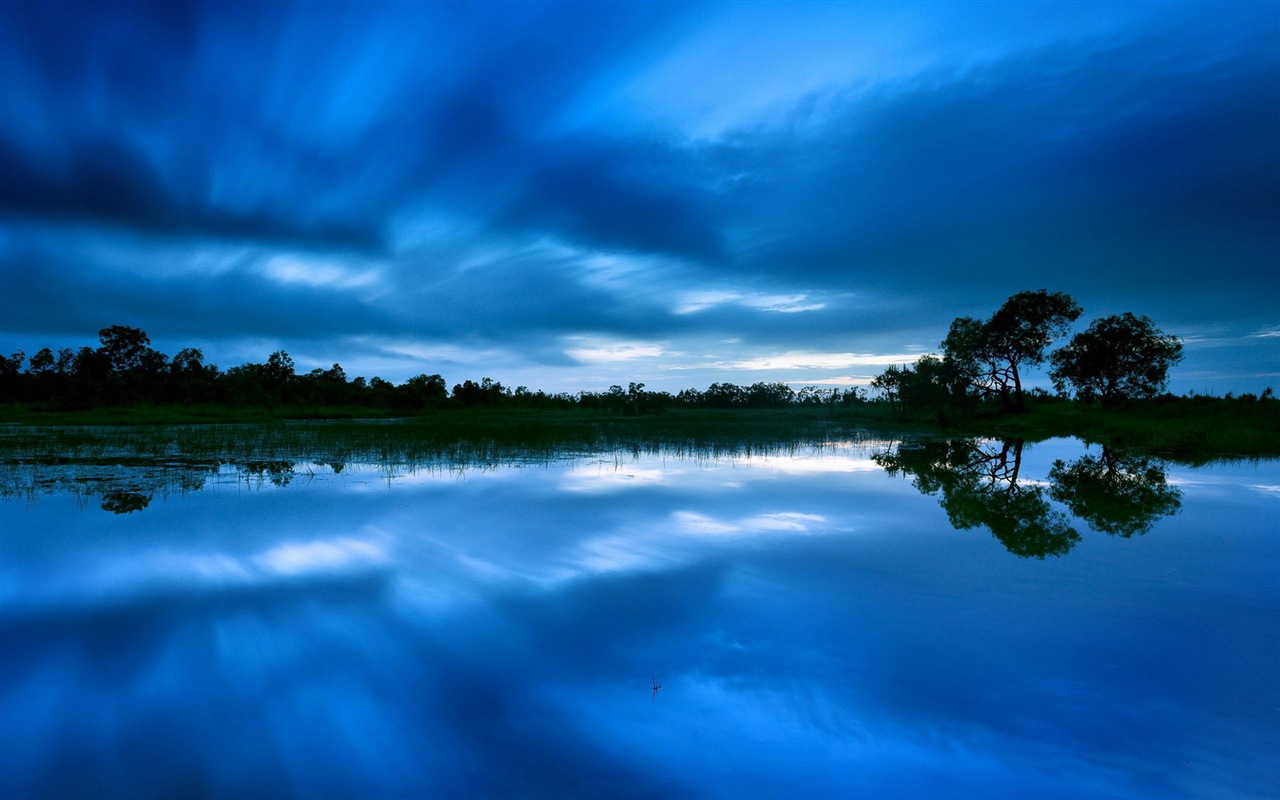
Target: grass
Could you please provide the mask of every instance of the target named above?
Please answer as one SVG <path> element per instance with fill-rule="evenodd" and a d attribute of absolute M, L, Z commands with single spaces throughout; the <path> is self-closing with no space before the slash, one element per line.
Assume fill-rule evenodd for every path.
<path fill-rule="evenodd" d="M 336 472 L 351 464 L 372 467 L 389 477 L 419 470 L 489 468 L 503 464 L 539 464 L 583 457 L 624 458 L 659 452 L 676 457 L 715 459 L 819 451 L 841 441 L 881 447 L 905 438 L 936 437 L 1009 438 L 1034 441 L 1065 435 L 1193 465 L 1228 458 L 1280 458 L 1280 403 L 1231 401 L 1198 398 L 1106 409 L 1062 402 L 1041 402 L 1025 414 L 1006 415 L 980 410 L 962 414 L 916 416 L 893 413 L 886 405 L 874 404 L 837 411 L 799 407 L 776 410 L 674 410 L 658 415 L 619 415 L 586 411 L 448 410 L 395 419 L 288 420 L 262 410 L 249 413 L 220 408 L 138 408 L 7 416 L 11 424 L 0 424 L 0 496 L 33 498 L 47 492 L 70 492 L 86 503 L 100 499 L 104 508 L 127 511 L 143 507 L 154 496 L 199 489 L 209 480 L 225 480 L 228 468 L 242 481 L 282 485 L 322 464 Z"/>
<path fill-rule="evenodd" d="M 881 403 L 836 410 L 802 407 L 768 410 L 672 410 L 656 415 L 626 415 L 577 410 L 476 409 L 428 411 L 412 417 L 370 419 L 368 409 L 240 409 L 215 406 L 138 407 L 71 412 L 41 412 L 10 406 L 0 411 L 0 459 L 43 451 L 48 456 L 97 443 L 117 452 L 182 454 L 214 458 L 299 458 L 318 453 L 343 461 L 488 461 L 509 458 L 547 458 L 559 453 L 676 450 L 718 455 L 833 441 L 916 434 L 1010 438 L 1037 441 L 1062 435 L 1191 463 L 1234 457 L 1280 457 L 1280 402 L 1231 400 L 1216 398 L 1170 398 L 1132 403 L 1113 409 L 1057 400 L 1038 400 L 1027 413 L 1009 415 L 981 409 L 963 413 L 897 414 Z M 298 418 L 310 415 L 324 418 L 307 421 Z"/>
<path fill-rule="evenodd" d="M 675 412 L 658 416 L 623 416 L 574 412 L 449 411 L 396 420 L 263 421 L 240 424 L 146 424 L 43 426 L 16 425 L 0 426 L 0 461 L 106 460 L 139 456 L 231 461 L 323 458 L 327 461 L 413 466 L 429 463 L 479 464 L 515 460 L 536 460 L 601 452 L 678 452 L 710 457 L 768 451 L 867 437 L 868 432 L 858 426 L 818 415 L 783 412 Z"/>
<path fill-rule="evenodd" d="M 1074 402 L 1043 401 L 1022 414 L 973 413 L 934 421 L 939 430 L 955 434 L 1024 439 L 1030 442 L 1067 435 L 1125 450 L 1193 464 L 1234 457 L 1280 457 L 1280 402 L 1239 401 L 1216 398 L 1178 398 L 1135 402 L 1111 409 Z"/>
<path fill-rule="evenodd" d="M 144 505 L 152 495 L 194 490 L 229 467 L 244 480 L 282 484 L 320 464 L 339 471 L 350 465 L 372 466 L 387 477 L 422 470 L 488 468 L 503 464 L 539 464 L 583 457 L 624 458 L 659 452 L 676 457 L 715 459 L 761 455 L 787 455 L 826 447 L 837 441 L 870 442 L 868 431 L 818 415 L 783 412 L 680 412 L 654 416 L 601 415 L 584 412 L 539 413 L 535 412 L 450 411 L 397 420 L 268 421 L 239 424 L 137 424 L 56 426 L 0 425 L 0 496 L 32 498 L 45 492 L 70 492 L 84 498 L 100 496 L 122 504 L 129 495 Z"/>

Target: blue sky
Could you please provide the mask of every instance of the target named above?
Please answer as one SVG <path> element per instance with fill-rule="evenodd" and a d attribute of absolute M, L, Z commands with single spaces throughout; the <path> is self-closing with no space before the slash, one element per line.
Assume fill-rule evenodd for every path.
<path fill-rule="evenodd" d="M 1185 338 L 1188 358 L 1175 372 L 1175 391 L 1257 391 L 1280 380 L 1280 5 L 1273 3 L 302 4 L 6 2 L 0 11 L 0 281 L 0 350 L 91 344 L 102 326 L 141 326 L 165 352 L 194 344 L 225 369 L 285 348 L 304 370 L 340 361 L 348 373 L 398 380 L 423 372 L 569 391 L 637 380 L 670 391 L 720 380 L 850 385 L 935 347 L 955 315 L 987 315 L 1012 292 L 1042 288 L 1071 292 L 1086 309 L 1080 323 L 1128 309 Z"/>

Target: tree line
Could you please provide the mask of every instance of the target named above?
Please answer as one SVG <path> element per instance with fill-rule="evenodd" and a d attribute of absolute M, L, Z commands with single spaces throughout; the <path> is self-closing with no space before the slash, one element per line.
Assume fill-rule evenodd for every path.
<path fill-rule="evenodd" d="M 224 370 L 206 361 L 201 349 L 184 347 L 171 357 L 153 348 L 149 336 L 138 328 L 116 325 L 99 330 L 99 347 L 41 349 L 28 359 L 23 351 L 0 359 L 0 403 L 18 403 L 53 409 L 72 410 L 139 405 L 213 405 L 262 408 L 358 408 L 411 413 L 428 409 L 501 407 L 549 409 L 579 409 L 624 413 L 655 413 L 670 408 L 779 408 L 792 406 L 839 407 L 867 400 L 858 388 L 832 389 L 807 386 L 798 391 L 781 382 L 759 382 L 746 386 L 716 382 L 704 390 L 689 388 L 674 394 L 646 390 L 643 383 L 632 382 L 625 388 L 616 384 L 604 392 L 548 393 L 519 385 L 513 389 L 487 377 L 455 384 L 451 389 L 440 374 L 418 374 L 398 385 L 381 378 L 348 377 L 340 364 L 299 373 L 293 359 L 283 350 L 271 353 L 264 363 L 249 363 Z"/>
<path fill-rule="evenodd" d="M 1027 367 L 1050 363 L 1049 377 L 1059 394 L 1111 406 L 1133 399 L 1156 397 L 1166 390 L 1169 369 L 1183 358 L 1181 340 L 1163 332 L 1147 317 L 1126 313 L 1098 318 L 1065 345 L 1050 353 L 1050 344 L 1063 337 L 1084 311 L 1069 294 L 1043 290 L 1015 293 L 987 320 L 964 316 L 953 320 L 946 338 L 940 343 L 941 353 L 923 356 L 912 365 L 891 366 L 871 382 L 891 404 L 900 409 L 961 408 L 981 403 L 997 403 L 1004 412 L 1025 411 L 1027 394 L 1022 375 Z"/>
<path fill-rule="evenodd" d="M 857 387 L 838 389 L 807 386 L 797 391 L 783 382 L 758 382 L 745 387 L 723 382 L 673 393 L 648 391 L 643 383 L 612 386 L 605 392 L 549 393 L 519 385 L 513 389 L 487 377 L 449 386 L 440 374 L 419 374 L 397 385 L 381 378 L 348 377 L 340 363 L 301 374 L 286 351 L 272 352 L 265 361 L 220 370 L 196 348 L 184 348 L 171 357 L 153 348 L 145 331 L 117 324 L 99 331 L 99 347 L 42 349 L 28 359 L 22 351 L 0 359 L 0 403 L 22 403 L 36 407 L 72 410 L 139 405 L 211 405 L 264 408 L 353 408 L 410 413 L 429 409 L 495 407 L 586 410 L 623 413 L 657 413 L 669 408 L 756 409 L 800 406 L 838 408 L 879 401 L 899 411 L 938 411 L 993 406 L 1007 412 L 1024 411 L 1028 395 L 1048 395 L 1024 386 L 1025 370 L 1049 362 L 1048 374 L 1059 395 L 1108 406 L 1164 393 L 1170 368 L 1183 358 L 1179 338 L 1164 333 L 1147 317 L 1126 312 L 1096 319 L 1057 350 L 1049 350 L 1084 313 L 1069 294 L 1039 290 L 1013 294 L 988 318 L 961 317 L 954 319 L 938 353 L 922 356 L 914 364 L 890 366 L 870 382 L 875 396 Z M 1274 398 L 1269 387 L 1261 399 Z"/>

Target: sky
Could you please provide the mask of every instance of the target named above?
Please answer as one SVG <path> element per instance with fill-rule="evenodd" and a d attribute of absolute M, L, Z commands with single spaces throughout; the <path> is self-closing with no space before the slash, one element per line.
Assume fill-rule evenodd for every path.
<path fill-rule="evenodd" d="M 341 362 L 348 376 L 442 374 L 449 384 L 483 377 L 549 391 L 598 390 L 635 380 L 668 392 L 723 381 L 851 386 L 936 348 L 956 315 L 988 316 L 1012 293 L 1043 288 L 1071 293 L 1086 310 L 1077 328 L 1102 315 L 1132 310 L 1184 339 L 1186 359 L 1173 373 L 1174 392 L 1259 391 L 1280 381 L 1280 3 L 234 3 L 61 3 L 0 3 L 0 352 L 97 344 L 97 330 L 114 324 L 143 328 L 166 354 L 193 345 L 224 369 L 285 349 L 303 372 Z"/>

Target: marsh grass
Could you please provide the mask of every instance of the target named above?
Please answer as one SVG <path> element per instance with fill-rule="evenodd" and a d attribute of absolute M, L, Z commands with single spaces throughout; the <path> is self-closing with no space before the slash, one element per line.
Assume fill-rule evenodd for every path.
<path fill-rule="evenodd" d="M 787 413 L 694 413 L 646 417 L 598 416 L 582 414 L 450 412 L 437 415 L 395 420 L 278 421 L 249 424 L 120 425 L 114 426 L 0 426 L 0 494 L 13 498 L 55 492 L 95 495 L 123 494 L 138 498 L 199 489 L 209 478 L 266 482 L 282 485 L 319 466 L 339 473 L 348 465 L 372 466 L 387 477 L 423 470 L 485 469 L 505 465 L 531 465 L 586 458 L 626 460 L 657 453 L 679 458 L 718 459 L 820 451 L 836 442 L 864 442 L 874 438 L 863 428 L 815 415 Z"/>
<path fill-rule="evenodd" d="M 459 470 L 593 458 L 631 459 L 659 453 L 678 458 L 719 459 L 818 452 L 836 442 L 868 444 L 892 439 L 966 436 L 1037 441 L 1062 435 L 1193 465 L 1234 458 L 1273 458 L 1280 455 L 1280 403 L 1196 398 L 1132 404 L 1115 410 L 1063 402 L 1043 402 L 1026 413 L 1009 416 L 978 411 L 940 416 L 897 415 L 880 405 L 838 413 L 802 408 L 771 410 L 684 410 L 655 415 L 600 414 L 582 411 L 452 410 L 399 419 L 272 420 L 213 424 L 0 425 L 0 494 L 9 498 L 68 491 L 82 496 L 120 495 L 112 501 L 127 511 L 150 496 L 198 489 L 212 478 L 284 485 L 295 478 L 299 469 L 327 468 L 339 472 L 350 464 L 369 465 L 389 476 L 426 469 Z M 170 410 L 126 409 L 137 420 L 157 411 L 163 420 Z"/>
<path fill-rule="evenodd" d="M 1117 408 L 1062 402 L 1046 402 L 1018 415 L 975 415 L 948 420 L 944 429 L 958 433 L 1038 441 L 1051 437 L 1070 436 L 1127 452 L 1153 455 L 1190 465 L 1237 458 L 1280 458 L 1280 403 L 1209 398 L 1178 398 L 1135 402 Z"/>

